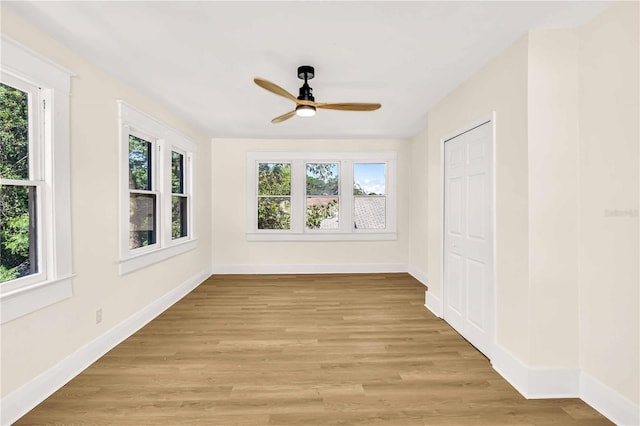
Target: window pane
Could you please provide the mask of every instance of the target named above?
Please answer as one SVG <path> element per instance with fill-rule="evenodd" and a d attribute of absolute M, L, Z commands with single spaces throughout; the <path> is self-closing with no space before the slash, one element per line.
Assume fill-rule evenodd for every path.
<path fill-rule="evenodd" d="M 172 239 L 176 239 L 188 236 L 187 235 L 188 199 L 186 196 L 177 196 L 173 195 L 172 198 Z"/>
<path fill-rule="evenodd" d="M 311 196 L 316 195 L 338 195 L 339 181 L 338 172 L 339 168 L 337 163 L 307 163 L 306 168 L 306 193 Z"/>
<path fill-rule="evenodd" d="M 386 173 L 384 163 L 355 163 L 354 168 L 354 229 L 386 229 Z"/>
<path fill-rule="evenodd" d="M 259 163 L 258 170 L 258 195 L 291 195 L 291 168 L 290 164 L 284 163 Z"/>
<path fill-rule="evenodd" d="M 19 90 L 0 83 L 0 177 L 7 179 L 29 180 L 29 130 L 28 107 L 28 94 Z"/>
<path fill-rule="evenodd" d="M 132 193 L 130 196 L 130 238 L 129 245 L 131 249 L 152 245 L 156 243 L 156 196 L 153 194 L 138 194 Z"/>
<path fill-rule="evenodd" d="M 3 185 L 0 189 L 0 207 L 1 211 L 0 232 L 0 283 L 32 274 L 38 273 L 36 210 L 36 197 L 37 191 L 35 186 L 23 186 Z"/>
<path fill-rule="evenodd" d="M 386 195 L 386 182 L 385 163 L 357 163 L 353 165 L 354 177 L 354 195 Z"/>
<path fill-rule="evenodd" d="M 184 157 L 182 154 L 172 151 L 171 162 L 172 160 L 172 173 L 171 177 L 172 193 L 184 194 Z"/>
<path fill-rule="evenodd" d="M 385 229 L 386 225 L 386 197 L 382 196 L 354 196 L 354 225 L 355 229 Z"/>
<path fill-rule="evenodd" d="M 291 202 L 290 197 L 258 197 L 258 229 L 286 230 L 290 228 Z"/>
<path fill-rule="evenodd" d="M 152 153 L 152 144 L 149 142 L 131 135 L 129 137 L 129 189 L 146 190 L 152 190 L 152 173 L 151 169 Z"/>
<path fill-rule="evenodd" d="M 339 201 L 338 197 L 307 197 L 306 206 L 306 225 L 307 229 L 339 229 Z"/>

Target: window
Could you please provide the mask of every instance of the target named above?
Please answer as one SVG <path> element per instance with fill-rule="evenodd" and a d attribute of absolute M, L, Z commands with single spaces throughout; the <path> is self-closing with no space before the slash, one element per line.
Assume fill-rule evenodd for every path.
<path fill-rule="evenodd" d="M 41 189 L 42 177 L 42 169 L 37 161 L 40 148 L 40 128 L 34 103 L 38 103 L 39 88 L 6 76 L 2 79 L 13 84 L 0 83 L 0 129 L 2 129 L 2 147 L 0 167 L 0 175 L 3 181 L 0 190 L 0 246 L 2 250 L 2 256 L 0 260 L 0 283 L 35 275 L 42 271 L 42 258 L 38 252 L 41 245 L 38 241 L 38 236 L 42 234 L 38 221 L 38 198 L 38 193 Z"/>
<path fill-rule="evenodd" d="M 147 266 L 195 248 L 196 244 L 193 207 L 194 199 L 193 181 L 196 145 L 174 130 L 121 101 L 119 102 L 121 130 L 121 205 L 120 212 L 121 246 L 120 273 L 124 274 Z"/>
<path fill-rule="evenodd" d="M 152 179 L 155 175 L 153 157 L 153 143 L 130 134 L 129 139 L 129 207 L 130 211 L 129 236 L 129 248 L 133 249 L 156 245 L 157 211 L 157 192 Z"/>
<path fill-rule="evenodd" d="M 1 323 L 6 322 L 69 297 L 72 293 L 69 169 L 69 90 L 71 73 L 2 36 L 0 79 L 0 250 L 0 283 Z"/>
<path fill-rule="evenodd" d="M 172 197 L 172 222 L 171 235 L 173 240 L 188 237 L 188 228 L 189 196 L 186 190 L 185 181 L 185 153 L 180 153 L 172 150 L 171 157 L 171 161 L 172 173 L 171 177 Z"/>
<path fill-rule="evenodd" d="M 306 229 L 309 230 L 319 229 L 324 230 L 328 229 L 339 230 L 339 171 L 339 163 L 306 163 Z"/>
<path fill-rule="evenodd" d="M 257 228 L 263 230 L 290 230 L 291 208 L 291 165 L 288 163 L 258 163 L 258 188 L 257 205 L 258 215 Z"/>
<path fill-rule="evenodd" d="M 353 195 L 354 193 L 354 227 L 357 229 L 385 229 L 386 225 L 386 164 L 382 163 L 355 163 L 354 166 Z"/>
<path fill-rule="evenodd" d="M 248 179 L 248 213 L 247 236 L 249 240 L 384 240 L 395 239 L 395 152 L 379 152 L 375 153 L 249 153 L 247 157 Z"/>

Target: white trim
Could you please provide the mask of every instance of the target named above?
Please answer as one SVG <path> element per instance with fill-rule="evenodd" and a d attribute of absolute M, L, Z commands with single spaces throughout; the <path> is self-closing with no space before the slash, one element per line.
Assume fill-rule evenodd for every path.
<path fill-rule="evenodd" d="M 394 273 L 407 272 L 407 264 L 372 264 L 332 264 L 282 265 L 254 265 L 245 264 L 225 265 L 214 265 L 212 273 L 221 275 L 228 274 L 310 274 L 333 273 Z"/>
<path fill-rule="evenodd" d="M 580 369 L 576 368 L 544 368 L 528 366 L 507 350 L 496 343 L 491 361 L 493 368 L 521 394 L 528 399 L 571 398 L 578 398 Z"/>
<path fill-rule="evenodd" d="M 634 403 L 616 391 L 585 372 L 581 370 L 579 381 L 579 395 L 581 399 L 619 426 L 635 426 L 640 425 L 640 405 Z"/>
<path fill-rule="evenodd" d="M 604 384 L 592 376 L 578 368 L 546 368 L 530 367 L 522 362 L 514 355 L 496 343 L 491 363 L 494 369 L 521 394 L 528 399 L 559 398 L 579 398 L 616 424 L 634 426 L 640 424 L 640 406 L 631 401 L 615 390 Z"/>
<path fill-rule="evenodd" d="M 10 292 L 3 293 L 0 302 L 0 323 L 5 323 L 22 316 L 30 312 L 34 312 L 45 307 L 66 299 L 72 297 L 72 276 L 51 281 L 39 282 L 29 286 L 19 288 Z"/>
<path fill-rule="evenodd" d="M 443 318 L 443 304 L 442 300 L 435 295 L 431 291 L 426 291 L 425 300 L 425 307 L 429 310 L 436 316 L 439 318 Z"/>
<path fill-rule="evenodd" d="M 0 423 L 4 425 L 13 423 L 100 358 L 107 352 L 133 334 L 205 281 L 210 275 L 210 268 L 206 268 L 190 278 L 97 338 L 84 346 L 55 365 L 3 398 L 0 402 Z"/>
<path fill-rule="evenodd" d="M 123 275 L 146 267 L 163 261 L 167 259 L 189 251 L 195 249 L 197 246 L 197 239 L 190 240 L 185 240 L 184 242 L 173 244 L 169 246 L 160 248 L 150 251 L 125 259 L 119 260 L 119 273 Z"/>
<path fill-rule="evenodd" d="M 412 265 L 408 265 L 407 272 L 414 278 L 426 287 L 427 285 L 428 287 L 428 275 L 427 273 L 420 270 Z"/>
<path fill-rule="evenodd" d="M 246 237 L 248 241 L 369 241 L 397 240 L 397 229 L 396 171 L 397 151 L 356 152 L 314 152 L 297 151 L 293 152 L 247 152 L 246 157 L 246 212 Z M 305 207 L 306 200 L 305 179 L 307 162 L 337 163 L 339 167 L 340 196 L 340 228 L 333 230 L 307 230 L 305 224 Z M 259 163 L 274 163 L 291 164 L 291 192 L 289 196 L 291 201 L 291 215 L 290 230 L 265 230 L 257 229 L 257 169 Z M 386 177 L 386 229 L 353 229 L 353 163 L 375 163 L 384 163 Z"/>
<path fill-rule="evenodd" d="M 48 86 L 67 93 L 70 92 L 70 78 L 76 74 L 12 39 L 4 35 L 0 35 L 0 39 L 2 55 L 2 69 L 21 78 L 30 82 L 31 84 Z"/>
<path fill-rule="evenodd" d="M 393 232 L 353 232 L 349 233 L 313 232 L 300 233 L 288 232 L 282 232 L 278 233 L 265 231 L 265 232 L 246 233 L 246 237 L 247 241 L 374 241 L 397 240 L 397 233 Z"/>
<path fill-rule="evenodd" d="M 33 142 L 40 144 L 36 157 L 38 172 L 33 174 L 41 181 L 38 192 L 39 241 L 38 248 L 41 260 L 40 271 L 43 280 L 33 285 L 33 279 L 18 280 L 0 285 L 0 305 L 3 311 L 0 323 L 6 322 L 65 299 L 72 295 L 72 252 L 70 194 L 70 107 L 69 94 L 73 73 L 3 35 L 0 39 L 1 62 L 0 66 L 3 76 L 11 76 L 40 88 L 38 95 L 31 93 L 35 101 L 33 112 L 38 121 L 40 140 Z"/>
<path fill-rule="evenodd" d="M 197 144 L 187 138 L 179 132 L 123 101 L 118 99 L 119 123 L 119 228 L 119 271 L 121 275 L 146 267 L 195 248 L 197 244 L 195 225 L 196 220 L 195 167 Z M 156 195 L 156 242 L 150 246 L 131 249 L 129 245 L 129 214 L 130 192 L 137 192 L 129 189 L 129 138 L 130 134 L 140 137 L 152 144 L 152 178 L 153 182 L 151 191 L 138 191 Z M 184 164 L 185 194 L 188 200 L 187 236 L 176 240 L 171 239 L 171 155 L 171 151 L 178 151 L 184 155 Z"/>

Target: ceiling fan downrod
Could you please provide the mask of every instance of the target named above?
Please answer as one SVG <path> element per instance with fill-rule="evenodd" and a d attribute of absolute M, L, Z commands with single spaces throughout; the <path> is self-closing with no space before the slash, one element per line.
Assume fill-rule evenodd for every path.
<path fill-rule="evenodd" d="M 299 95 L 297 99 L 307 101 L 313 102 L 316 100 L 313 96 L 312 88 L 308 84 L 308 80 L 314 78 L 315 69 L 311 66 L 306 65 L 298 67 L 298 77 L 304 80 L 303 86 L 299 90 Z M 315 115 L 316 110 L 315 106 L 300 104 L 302 105 L 297 105 L 295 111 L 296 115 L 304 117 L 309 117 Z"/>
<path fill-rule="evenodd" d="M 302 87 L 300 87 L 298 99 L 303 100 L 311 101 L 315 101 L 313 94 L 312 88 L 308 84 L 308 80 L 313 79 L 315 74 L 314 67 L 305 65 L 298 67 L 298 78 L 303 79 L 304 83 Z"/>

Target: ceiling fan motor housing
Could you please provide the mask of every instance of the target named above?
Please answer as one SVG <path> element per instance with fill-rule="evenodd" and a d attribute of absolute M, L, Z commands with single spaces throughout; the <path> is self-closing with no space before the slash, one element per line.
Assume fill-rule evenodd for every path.
<path fill-rule="evenodd" d="M 299 67 L 298 68 L 298 75 L 299 79 L 308 80 L 313 79 L 315 74 L 315 70 L 313 66 L 304 65 Z"/>

